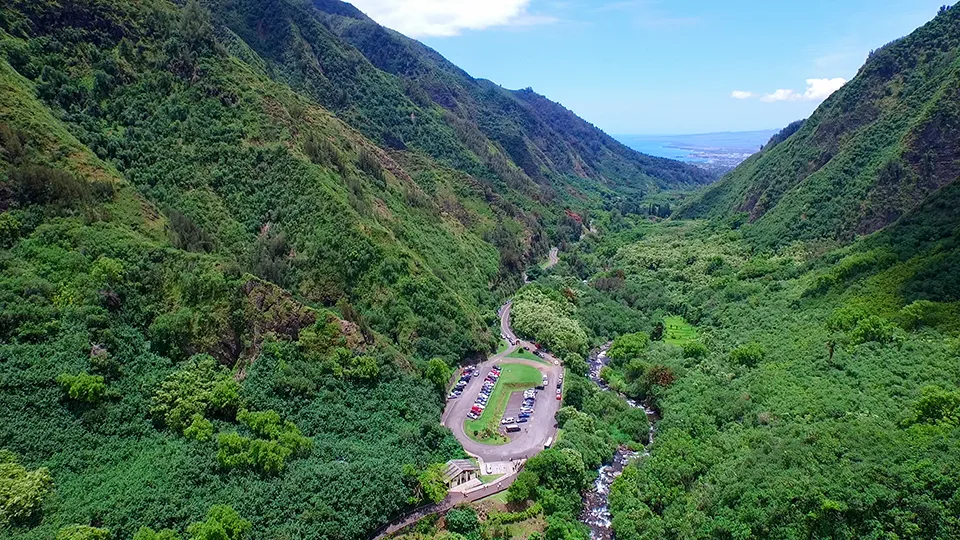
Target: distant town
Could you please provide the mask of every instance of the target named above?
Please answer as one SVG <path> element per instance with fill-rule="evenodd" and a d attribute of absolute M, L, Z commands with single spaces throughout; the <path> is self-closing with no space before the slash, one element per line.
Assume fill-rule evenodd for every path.
<path fill-rule="evenodd" d="M 721 174 L 731 170 L 761 149 L 778 130 L 771 130 L 683 135 L 621 135 L 615 136 L 619 141 L 629 147 L 645 154 L 684 161 Z"/>

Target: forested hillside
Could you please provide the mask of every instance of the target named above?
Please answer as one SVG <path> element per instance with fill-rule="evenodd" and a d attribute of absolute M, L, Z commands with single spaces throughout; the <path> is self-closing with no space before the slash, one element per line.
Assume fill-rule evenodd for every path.
<path fill-rule="evenodd" d="M 918 207 L 930 194 L 960 178 L 960 56 L 960 9 L 944 9 L 935 19 L 912 34 L 873 52 L 856 77 L 832 96 L 793 134 L 784 141 L 776 140 L 687 205 L 679 214 L 684 217 L 720 217 L 742 212 L 740 219 L 754 223 L 744 233 L 755 242 L 768 248 L 798 240 L 826 239 L 847 242 L 857 236 L 877 231 Z"/>
<path fill-rule="evenodd" d="M 491 350 L 494 308 L 519 285 L 523 268 L 553 245 L 577 240 L 590 214 L 609 200 L 709 180 L 697 169 L 628 152 L 562 108 L 470 79 L 412 41 L 401 41 L 482 92 L 460 107 L 427 99 L 408 78 L 381 69 L 334 31 L 335 13 L 358 16 L 348 5 L 289 2 L 48 1 L 16 0 L 0 5 L 0 493 L 0 535 L 21 538 L 240 538 L 360 538 L 405 509 L 443 496 L 436 465 L 463 452 L 438 421 L 451 365 Z"/>
<path fill-rule="evenodd" d="M 797 246 L 758 256 L 750 239 L 724 222 L 669 221 L 657 225 L 634 217 L 596 222 L 601 236 L 588 236 L 536 285 L 539 294 L 559 300 L 583 330 L 594 347 L 614 338 L 610 364 L 600 374 L 612 388 L 656 407 L 662 415 L 649 456 L 636 460 L 614 484 L 609 500 L 616 537 L 624 540 L 720 538 L 960 538 L 957 503 L 960 498 L 960 305 L 957 233 L 960 223 L 959 186 L 953 183 L 885 230 L 826 255 Z"/>

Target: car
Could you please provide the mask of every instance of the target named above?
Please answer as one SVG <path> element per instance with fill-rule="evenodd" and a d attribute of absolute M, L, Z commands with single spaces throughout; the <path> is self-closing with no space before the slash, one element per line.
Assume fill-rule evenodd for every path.
<path fill-rule="evenodd" d="M 562 393 L 558 390 L 557 394 L 556 395 L 556 400 L 561 400 L 562 398 Z"/>
<path fill-rule="evenodd" d="M 562 385 L 562 382 L 557 381 L 559 382 L 557 383 L 556 387 L 558 390 L 561 389 Z"/>
<path fill-rule="evenodd" d="M 501 422 L 501 424 L 510 424 L 514 423 L 515 419 L 512 417 L 505 417 Z"/>
<path fill-rule="evenodd" d="M 530 420 L 526 417 L 520 417 L 517 421 L 517 423 L 525 423 L 529 421 Z"/>
<path fill-rule="evenodd" d="M 532 416 L 532 413 L 526 412 L 522 412 L 517 416 L 520 418 L 528 418 Z"/>

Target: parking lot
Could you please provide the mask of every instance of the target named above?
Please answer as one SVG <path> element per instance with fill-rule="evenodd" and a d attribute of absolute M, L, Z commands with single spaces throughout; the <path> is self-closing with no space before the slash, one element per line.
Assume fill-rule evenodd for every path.
<path fill-rule="evenodd" d="M 519 342 L 477 366 L 470 369 L 470 381 L 460 381 L 461 377 L 455 378 L 454 387 L 461 382 L 465 382 L 456 396 L 449 399 L 441 422 L 449 428 L 468 453 L 489 462 L 528 458 L 542 450 L 545 443 L 556 436 L 557 428 L 554 416 L 562 404 L 561 400 L 556 399 L 556 386 L 564 370 L 551 355 L 543 355 L 546 362 L 516 357 L 514 353 L 521 348 L 532 351 L 536 347 L 529 343 Z M 519 432 L 506 434 L 508 442 L 498 442 L 487 444 L 472 439 L 475 424 L 484 420 L 471 420 L 467 417 L 475 405 L 487 376 L 495 366 L 507 368 L 507 364 L 518 364 L 532 367 L 548 378 L 544 388 L 536 394 L 532 413 L 527 422 L 515 424 L 520 428 Z M 503 418 L 512 416 L 518 420 L 523 398 L 523 390 L 539 385 L 535 380 L 527 386 L 516 388 L 498 404 L 497 413 L 491 427 L 507 429 L 501 422 Z M 502 333 L 511 342 L 517 339 L 509 328 L 510 312 L 509 304 L 500 312 Z M 488 399 L 492 408 L 495 395 L 491 393 Z M 471 431 L 469 436 L 466 429 L 469 425 Z M 507 411 L 500 415 L 501 410 Z"/>

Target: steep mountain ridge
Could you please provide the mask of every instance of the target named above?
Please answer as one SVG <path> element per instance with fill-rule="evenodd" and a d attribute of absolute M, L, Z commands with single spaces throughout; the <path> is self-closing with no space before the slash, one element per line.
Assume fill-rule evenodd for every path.
<path fill-rule="evenodd" d="M 611 199 L 708 180 L 700 171 L 678 163 L 654 161 L 675 176 L 651 177 L 635 166 L 645 158 L 603 144 L 593 158 L 565 141 L 598 134 L 566 110 L 456 75 L 503 106 L 491 108 L 469 94 L 463 102 L 475 112 L 458 116 L 435 102 L 411 81 L 379 69 L 327 25 L 327 17 L 361 16 L 346 4 L 328 3 L 324 12 L 297 0 L 188 1 L 144 0 L 14 0 L 0 8 L 0 467 L 44 481 L 15 488 L 30 492 L 13 514 L 0 508 L 0 535 L 40 540 L 80 529 L 129 539 L 143 526 L 181 532 L 225 502 L 235 508 L 257 538 L 361 538 L 399 513 L 441 494 L 438 465 L 463 454 L 452 435 L 436 423 L 452 365 L 488 352 L 496 345 L 494 308 L 521 283 L 522 270 L 552 246 L 578 240 L 591 211 Z M 508 122 L 519 152 L 484 134 L 480 122 Z M 456 74 L 449 63 L 429 74 Z"/>
<path fill-rule="evenodd" d="M 435 158 L 478 175 L 491 175 L 518 187 L 536 180 L 538 187 L 525 186 L 531 196 L 552 198 L 555 191 L 579 190 L 595 192 L 599 186 L 636 192 L 703 184 L 713 180 L 708 173 L 686 164 L 643 155 L 627 148 L 561 106 L 529 91 L 508 91 L 489 81 L 474 79 L 427 46 L 377 24 L 348 4 L 327 0 L 312 2 L 248 2 L 245 12 L 226 4 L 215 12 L 226 12 L 223 21 L 272 63 L 276 72 L 295 87 L 310 93 L 372 139 L 395 149 L 418 148 Z M 352 90 L 357 82 L 373 76 L 370 67 L 390 79 L 391 92 L 372 97 Z M 371 65 L 354 64 L 355 71 L 341 71 L 338 62 L 326 52 L 335 47 L 348 59 L 358 50 Z M 276 51 L 295 49 L 302 45 L 310 46 L 306 57 L 277 56 Z M 327 80 L 337 82 L 337 88 L 349 97 L 321 90 Z M 331 33 L 350 45 L 330 47 Z M 309 68 L 319 65 L 323 75 Z"/>
<path fill-rule="evenodd" d="M 832 96 L 791 137 L 760 152 L 691 201 L 678 214 L 683 217 L 718 217 L 743 212 L 751 224 L 744 233 L 762 246 L 776 246 L 796 240 L 825 239 L 844 242 L 880 230 L 919 205 L 940 188 L 960 178 L 960 31 L 960 9 L 943 9 L 935 19 L 908 36 L 873 52 L 856 77 Z"/>

